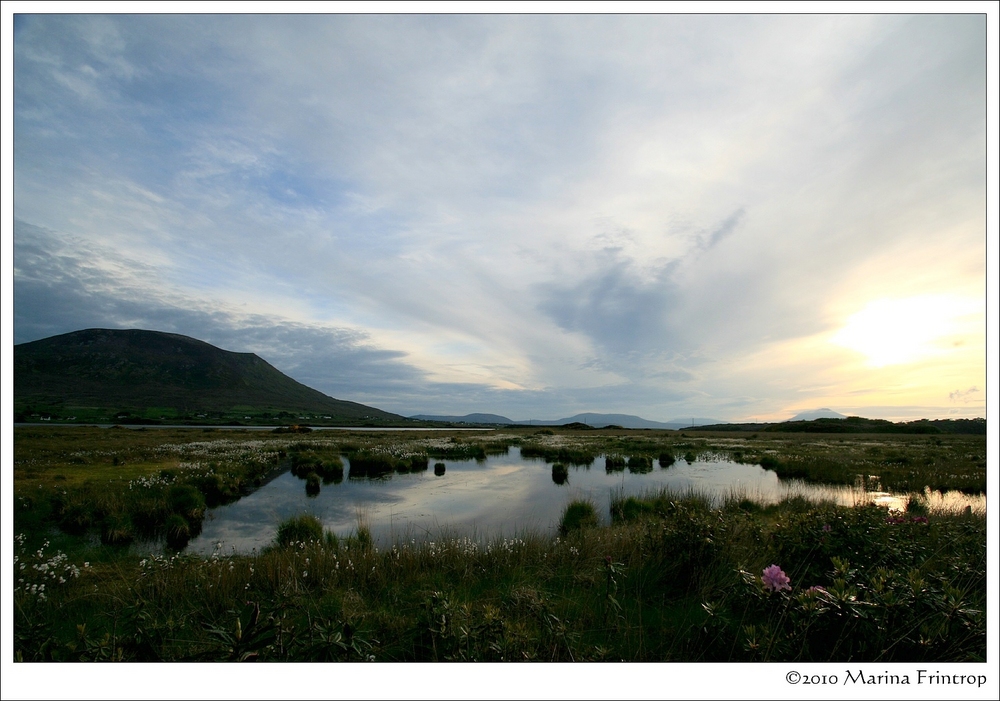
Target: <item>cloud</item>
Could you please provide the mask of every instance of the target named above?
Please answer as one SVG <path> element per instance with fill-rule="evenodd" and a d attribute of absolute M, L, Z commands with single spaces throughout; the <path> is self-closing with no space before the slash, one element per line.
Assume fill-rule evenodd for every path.
<path fill-rule="evenodd" d="M 971 395 L 979 393 L 979 389 L 973 386 L 966 390 L 956 390 L 950 393 L 949 394 L 949 399 L 953 402 L 961 401 L 967 403 L 976 398 Z"/>
<path fill-rule="evenodd" d="M 121 261 L 128 274 L 99 266 L 103 251 L 93 244 L 85 252 L 62 249 L 56 233 L 21 222 L 15 222 L 15 256 L 15 344 L 84 328 L 142 328 L 188 335 L 228 350 L 257 353 L 276 367 L 301 382 L 341 398 L 353 399 L 373 393 L 384 394 L 398 385 L 417 386 L 425 382 L 423 373 L 406 363 L 404 353 L 376 347 L 362 330 L 306 324 L 278 317 L 249 313 L 198 299 L 167 289 L 158 289 L 155 271 L 130 261 Z"/>
<path fill-rule="evenodd" d="M 771 405 L 774 412 L 802 400 L 770 348 L 824 334 L 885 288 L 974 286 L 981 277 L 985 153 L 983 21 L 979 16 L 490 15 L 22 15 L 15 30 L 15 336 L 21 341 L 85 326 L 149 325 L 261 350 L 324 391 L 376 398 L 384 409 L 449 412 L 497 410 L 538 416 L 613 409 L 658 418 Z M 981 386 L 981 375 L 950 372 L 956 386 Z M 870 377 L 875 394 L 889 387 Z"/>

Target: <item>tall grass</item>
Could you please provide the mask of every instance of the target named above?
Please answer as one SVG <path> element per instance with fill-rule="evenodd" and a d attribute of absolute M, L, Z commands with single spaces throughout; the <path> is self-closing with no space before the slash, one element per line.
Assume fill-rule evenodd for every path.
<path fill-rule="evenodd" d="M 16 552 L 23 569 L 15 591 L 15 652 L 21 660 L 74 659 L 468 660 L 638 660 L 953 661 L 985 658 L 985 519 L 976 515 L 889 516 L 876 507 L 851 508 L 797 501 L 747 506 L 745 495 L 716 505 L 696 495 L 666 494 L 617 500 L 613 525 L 571 529 L 556 539 L 529 534 L 485 540 L 453 535 L 377 548 L 362 525 L 349 538 L 327 538 L 310 518 L 277 534 L 278 546 L 253 555 L 118 557 L 84 567 L 48 550 Z M 772 564 L 782 568 L 791 582 L 789 591 L 770 591 L 761 573 Z"/>
<path fill-rule="evenodd" d="M 562 449 L 612 457 L 613 469 L 622 469 L 636 457 L 673 455 L 737 452 L 748 462 L 775 455 L 775 469 L 841 477 L 850 485 L 858 474 L 877 475 L 887 489 L 911 483 L 908 512 L 893 513 L 862 502 L 852 508 L 791 497 L 774 504 L 740 491 L 716 501 L 693 493 L 655 493 L 611 499 L 611 525 L 569 528 L 556 539 L 529 533 L 493 538 L 443 532 L 439 538 L 397 539 L 389 548 L 375 545 L 362 517 L 352 535 L 339 538 L 315 530 L 258 553 L 191 557 L 171 551 L 146 557 L 115 545 L 92 545 L 164 536 L 177 549 L 201 526 L 198 511 L 251 490 L 300 453 L 307 474 L 348 457 L 353 478 L 367 456 L 389 455 L 389 469 L 426 467 L 436 444 L 413 441 L 384 450 L 375 437 L 269 436 L 267 446 L 228 456 L 234 442 L 161 434 L 80 430 L 72 435 L 55 432 L 19 433 L 15 448 L 15 542 L 14 655 L 23 660 L 496 660 L 823 661 L 940 662 L 985 659 L 986 510 L 956 511 L 931 499 L 924 486 L 985 484 L 985 452 L 981 438 L 842 440 L 838 438 L 623 436 L 610 435 L 546 445 L 551 436 L 524 436 L 522 455 L 538 446 L 551 463 Z M 773 564 L 786 573 L 790 589 L 775 590 L 762 575 Z M 483 444 L 462 438 L 455 450 L 474 451 Z"/>

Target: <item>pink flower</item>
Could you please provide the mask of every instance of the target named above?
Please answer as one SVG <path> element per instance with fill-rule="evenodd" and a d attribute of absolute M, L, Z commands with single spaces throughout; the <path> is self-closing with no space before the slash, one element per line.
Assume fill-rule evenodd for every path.
<path fill-rule="evenodd" d="M 826 592 L 825 588 L 821 586 L 815 585 L 804 591 L 808 595 L 815 595 Z"/>
<path fill-rule="evenodd" d="M 763 570 L 762 580 L 765 588 L 775 592 L 791 589 L 789 577 L 784 573 L 778 565 L 774 564 Z"/>
<path fill-rule="evenodd" d="M 829 532 L 833 529 L 832 528 L 829 524 L 824 524 L 822 528 L 823 532 Z"/>

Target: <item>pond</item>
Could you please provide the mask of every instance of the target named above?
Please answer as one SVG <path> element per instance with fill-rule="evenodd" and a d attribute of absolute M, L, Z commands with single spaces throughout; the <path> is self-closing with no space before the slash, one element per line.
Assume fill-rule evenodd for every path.
<path fill-rule="evenodd" d="M 638 473 L 629 470 L 607 471 L 604 457 L 599 457 L 589 466 L 568 466 L 568 475 L 560 485 L 554 480 L 552 466 L 539 459 L 523 458 L 515 446 L 507 454 L 479 460 L 442 460 L 445 469 L 393 475 L 378 479 L 350 478 L 323 486 L 315 497 L 306 494 L 305 481 L 285 472 L 240 501 L 212 509 L 206 517 L 201 534 L 190 542 L 185 552 L 208 555 L 218 551 L 247 553 L 270 545 L 281 520 L 306 512 L 319 518 L 325 528 L 345 537 L 363 523 L 380 544 L 413 539 L 421 540 L 464 535 L 481 541 L 528 531 L 555 535 L 564 507 L 572 500 L 589 499 L 608 522 L 611 495 L 637 495 L 663 487 L 682 492 L 693 490 L 719 500 L 731 494 L 748 496 L 760 502 L 772 502 L 798 494 L 814 500 L 827 499 L 849 506 L 868 498 L 891 508 L 904 508 L 907 497 L 850 488 L 779 480 L 776 474 L 759 466 L 703 456 L 689 463 L 681 459 L 664 469 L 654 459 L 650 472 Z M 963 508 L 966 503 L 985 512 L 985 497 L 931 494 L 932 505 Z M 349 461 L 345 458 L 345 474 L 349 474 Z"/>

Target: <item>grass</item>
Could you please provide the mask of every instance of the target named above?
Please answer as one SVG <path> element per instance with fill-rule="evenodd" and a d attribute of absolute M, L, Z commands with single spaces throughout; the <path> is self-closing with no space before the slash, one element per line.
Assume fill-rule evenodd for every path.
<path fill-rule="evenodd" d="M 278 526 L 276 534 L 276 544 L 281 547 L 286 547 L 296 543 L 321 542 L 324 535 L 322 524 L 314 515 L 303 514 L 286 520 Z"/>
<path fill-rule="evenodd" d="M 718 502 L 697 494 L 661 492 L 611 500 L 612 523 L 599 525 L 596 504 L 570 504 L 558 539 L 531 533 L 486 542 L 460 534 L 378 548 L 362 522 L 351 536 L 338 539 L 312 523 L 297 535 L 276 536 L 276 546 L 251 555 L 192 557 L 166 550 L 162 554 L 138 555 L 119 544 L 156 535 L 177 547 L 193 535 L 210 500 L 245 491 L 296 461 L 318 475 L 315 465 L 384 454 L 387 464 L 421 468 L 437 447 L 453 445 L 447 435 L 289 434 L 50 428 L 15 430 L 15 657 L 24 660 L 462 660 L 811 661 L 943 662 L 985 659 L 986 515 L 941 512 L 923 498 L 911 498 L 908 512 L 891 515 L 876 506 L 841 507 L 792 497 L 774 505 L 740 492 Z M 628 462 L 691 452 L 735 456 L 752 463 L 771 455 L 780 467 L 843 462 L 845 474 L 889 474 L 875 467 L 909 470 L 918 495 L 947 459 L 947 474 L 986 479 L 978 464 L 986 449 L 981 438 L 767 436 L 763 438 L 590 430 L 586 434 L 514 432 L 459 438 L 463 450 L 539 445 L 553 455 L 562 450 L 628 456 Z M 771 591 L 761 575 L 773 563 L 788 574 L 791 590 Z"/>
<path fill-rule="evenodd" d="M 599 526 L 599 519 L 594 504 L 588 501 L 580 500 L 576 500 L 567 505 L 560 522 L 559 531 L 561 535 L 565 536 L 572 532 L 588 528 L 593 528 Z"/>
<path fill-rule="evenodd" d="M 179 556 L 120 557 L 105 562 L 75 563 L 46 547 L 32 552 L 19 545 L 16 563 L 27 564 L 15 592 L 15 655 L 24 660 L 231 660 L 509 660 L 860 661 L 901 662 L 985 659 L 985 522 L 983 518 L 931 514 L 927 521 L 890 521 L 883 510 L 788 503 L 758 507 L 753 515 L 734 503 L 711 509 L 706 499 L 666 494 L 637 503 L 651 504 L 604 527 L 573 528 L 556 540 L 528 534 L 484 543 L 461 537 L 377 549 L 363 531 L 343 540 L 325 538 L 317 522 L 307 516 L 279 526 L 276 547 L 252 556 L 198 558 Z M 791 579 L 790 591 L 767 591 L 760 573 L 777 563 Z"/>

